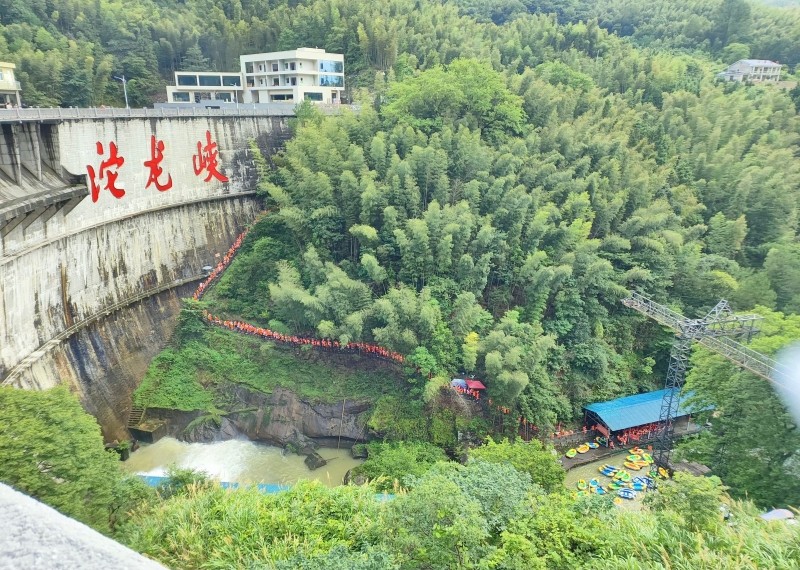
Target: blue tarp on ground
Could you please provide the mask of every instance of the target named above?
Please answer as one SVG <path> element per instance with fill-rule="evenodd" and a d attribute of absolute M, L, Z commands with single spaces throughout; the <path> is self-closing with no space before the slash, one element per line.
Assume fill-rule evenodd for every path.
<path fill-rule="evenodd" d="M 287 485 L 267 484 L 257 484 L 256 486 L 259 491 L 266 493 L 276 493 L 291 488 Z M 165 482 L 169 478 L 165 477 L 148 475 L 138 475 L 147 485 L 155 487 Z M 241 485 L 236 482 L 219 482 L 220 486 L 225 489 L 235 489 Z M 246 487 L 249 485 L 246 484 L 241 487 Z"/>
<path fill-rule="evenodd" d="M 256 484 L 258 490 L 264 493 L 276 493 L 290 489 L 290 485 L 265 484 Z M 137 474 L 148 486 L 156 487 L 168 480 L 167 477 Z M 394 499 L 395 495 L 388 493 L 375 493 L 376 500 L 383 502 Z M 240 487 L 240 484 L 236 482 L 219 482 L 220 486 L 225 489 L 236 489 Z M 249 484 L 242 484 L 242 488 L 250 486 Z"/>
<path fill-rule="evenodd" d="M 592 404 L 585 406 L 585 410 L 595 413 L 612 432 L 659 421 L 662 401 L 667 389 L 654 391 L 616 399 L 609 401 Z M 693 409 L 685 405 L 685 401 L 692 395 L 688 392 L 677 396 L 679 398 L 678 417 L 688 415 Z"/>

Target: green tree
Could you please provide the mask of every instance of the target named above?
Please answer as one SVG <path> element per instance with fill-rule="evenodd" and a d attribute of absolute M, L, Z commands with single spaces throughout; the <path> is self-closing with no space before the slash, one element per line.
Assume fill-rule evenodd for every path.
<path fill-rule="evenodd" d="M 551 449 L 546 447 L 536 439 L 529 442 L 517 442 L 511 443 L 506 439 L 496 442 L 489 438 L 484 445 L 471 450 L 470 455 L 472 459 L 494 463 L 509 464 L 521 473 L 528 474 L 533 482 L 549 492 L 553 492 L 563 487 L 564 472 Z"/>
<path fill-rule="evenodd" d="M 441 475 L 425 478 L 407 494 L 399 496 L 389 504 L 386 515 L 386 526 L 395 531 L 386 535 L 386 544 L 401 562 L 401 567 L 441 569 L 474 567 L 480 557 L 481 546 L 488 537 L 487 521 L 481 516 L 481 505 L 464 494 L 456 483 Z"/>
<path fill-rule="evenodd" d="M 670 511 L 671 514 L 679 514 L 691 530 L 706 532 L 713 532 L 722 521 L 722 515 L 721 508 L 723 504 L 725 488 L 718 477 L 697 477 L 681 472 L 676 472 L 672 480 L 660 483 L 658 493 L 650 493 L 645 497 L 645 501 L 648 506 L 657 512 Z"/>
<path fill-rule="evenodd" d="M 401 442 L 391 443 L 368 443 L 368 459 L 353 470 L 353 475 L 361 475 L 375 481 L 376 489 L 389 491 L 399 484 L 404 484 L 409 476 L 423 476 L 436 462 L 445 461 L 446 457 L 441 449 L 429 443 L 423 442 Z"/>
<path fill-rule="evenodd" d="M 210 71 L 208 58 L 204 57 L 203 53 L 199 45 L 195 43 L 188 48 L 185 53 L 181 63 L 181 71 Z"/>
<path fill-rule="evenodd" d="M 101 434 L 95 419 L 84 412 L 77 400 L 66 388 L 60 387 L 44 391 L 31 391 L 0 387 L 0 406 L 3 411 L 4 421 L 0 423 L 0 461 L 4 466 L 0 475 L 1 481 L 102 532 L 109 532 L 109 515 L 113 504 L 115 486 L 122 477 L 117 454 L 105 451 Z"/>
<path fill-rule="evenodd" d="M 728 45 L 732 43 L 740 43 L 747 40 L 750 34 L 751 26 L 751 6 L 744 0 L 723 0 L 714 16 L 716 24 L 716 38 L 719 44 L 720 48 Z"/>

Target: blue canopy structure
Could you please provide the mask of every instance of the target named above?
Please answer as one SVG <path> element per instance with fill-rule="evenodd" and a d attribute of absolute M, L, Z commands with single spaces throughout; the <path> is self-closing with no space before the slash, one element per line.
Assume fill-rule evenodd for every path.
<path fill-rule="evenodd" d="M 456 378 L 451 380 L 450 385 L 453 387 L 457 387 L 465 390 L 468 388 L 467 383 L 468 382 L 464 379 Z"/>
<path fill-rule="evenodd" d="M 626 429 L 659 421 L 662 400 L 668 389 L 664 389 L 593 404 L 585 406 L 585 410 L 594 414 L 612 432 Z M 693 394 L 689 392 L 678 396 L 678 406 L 677 417 L 688 415 L 698 410 L 687 405 L 686 400 Z"/>

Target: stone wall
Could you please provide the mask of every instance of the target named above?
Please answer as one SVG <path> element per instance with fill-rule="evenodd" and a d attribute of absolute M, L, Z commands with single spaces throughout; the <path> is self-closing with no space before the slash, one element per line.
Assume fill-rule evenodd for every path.
<path fill-rule="evenodd" d="M 172 287 L 199 278 L 205 265 L 214 265 L 245 225 L 251 222 L 259 209 L 254 193 L 258 175 L 249 144 L 253 139 L 263 148 L 274 148 L 287 138 L 286 117 L 198 117 L 89 119 L 40 126 L 41 158 L 58 159 L 58 164 L 44 164 L 50 176 L 37 187 L 17 185 L 8 197 L 60 190 L 51 183 L 57 179 L 63 187 L 82 179 L 91 190 L 93 180 L 97 188 L 71 209 L 58 210 L 14 227 L 0 238 L 0 382 L 24 388 L 45 388 L 65 380 L 75 387 L 88 410 L 98 416 L 108 439 L 118 438 L 125 423 L 130 396 L 152 357 L 162 348 L 172 332 L 180 303 Z M 158 292 L 158 296 L 127 306 L 149 291 Z M 29 137 L 24 153 L 31 154 L 34 137 Z M 6 186 L 14 185 L 8 174 L 0 173 Z"/>

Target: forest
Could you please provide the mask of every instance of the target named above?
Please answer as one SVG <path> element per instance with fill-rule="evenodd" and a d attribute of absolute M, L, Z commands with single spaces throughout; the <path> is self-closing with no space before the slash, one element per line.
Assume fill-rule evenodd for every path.
<path fill-rule="evenodd" d="M 0 0 L 0 60 L 16 63 L 26 106 L 77 106 L 124 105 L 122 87 L 113 77 L 126 76 L 131 106 L 146 106 L 165 98 L 164 85 L 172 82 L 174 70 L 239 70 L 238 55 L 314 45 L 346 56 L 349 87 L 374 86 L 374 72 L 424 70 L 460 57 L 475 57 L 491 63 L 494 69 L 521 70 L 554 60 L 591 75 L 600 89 L 637 93 L 653 68 L 662 77 L 657 81 L 696 81 L 699 70 L 682 71 L 687 64 L 718 70 L 743 57 L 773 59 L 786 65 L 792 73 L 800 55 L 800 9 L 795 2 L 771 2 L 782 6 L 766 6 L 741 0 L 656 0 L 644 3 L 636 0 L 543 0 L 452 0 L 438 3 L 397 0 L 377 4 L 363 0 L 300 1 L 296 0 L 62 0 Z M 613 37 L 625 37 L 646 50 L 636 53 Z M 680 57 L 667 59 L 667 55 L 697 55 L 701 62 Z"/>
<path fill-rule="evenodd" d="M 800 49 L 800 9 L 730 0 L 529 2 L 522 0 L 432 2 L 427 0 L 274 2 L 254 0 L 0 1 L 0 59 L 17 62 L 27 105 L 118 105 L 121 94 L 110 76 L 125 72 L 133 105 L 150 105 L 175 69 L 236 69 L 238 54 L 313 45 L 345 54 L 349 98 L 362 104 L 360 113 L 327 118 L 308 105 L 299 106 L 292 139 L 278 155 L 265 157 L 258 191 L 268 213 L 250 231 L 233 263 L 203 301 L 188 301 L 174 345 L 160 355 L 145 380 L 150 398 L 185 397 L 184 405 L 219 415 L 222 404 L 198 387 L 190 361 L 233 378 L 226 355 L 249 385 L 269 389 L 258 369 L 275 354 L 239 342 L 202 324 L 203 309 L 291 335 L 378 344 L 406 357 L 401 397 L 381 393 L 372 426 L 395 429 L 364 470 L 377 481 L 362 489 L 300 486 L 278 497 L 225 493 L 192 476 L 176 473 L 177 488 L 162 490 L 158 501 L 136 487 L 143 508 L 124 516 L 132 491 L 107 490 L 113 524 L 90 520 L 135 548 L 174 567 L 224 567 L 351 568 L 698 568 L 713 557 L 717 568 L 793 568 L 800 564 L 796 528 L 762 526 L 755 509 L 800 504 L 800 433 L 769 384 L 698 347 L 687 382 L 698 403 L 715 410 L 708 430 L 680 445 L 679 456 L 707 464 L 718 478 L 688 478 L 652 496 L 652 517 L 613 510 L 599 500 L 575 500 L 561 491 L 548 447 L 500 439 L 471 451 L 466 467 L 445 460 L 440 447 L 453 454 L 456 427 L 488 432 L 487 426 L 449 424 L 449 434 L 430 426 L 453 409 L 446 384 L 457 373 L 484 378 L 492 401 L 531 421 L 543 435 L 579 418 L 584 404 L 661 387 L 673 336 L 619 302 L 634 289 L 690 317 L 700 317 L 724 297 L 739 311 L 762 315 L 753 348 L 771 355 L 800 336 L 800 246 L 797 240 L 800 193 L 800 88 L 715 82 L 715 73 L 740 57 L 771 58 L 787 65 L 784 78 L 791 82 Z M 389 485 L 400 497 L 380 506 L 369 495 Z M 256 520 L 263 532 L 238 540 Z M 358 377 L 351 385 L 365 395 L 372 389 Z M 734 513 L 731 523 L 720 516 L 720 501 Z M 420 416 L 432 420 L 418 430 Z"/>

